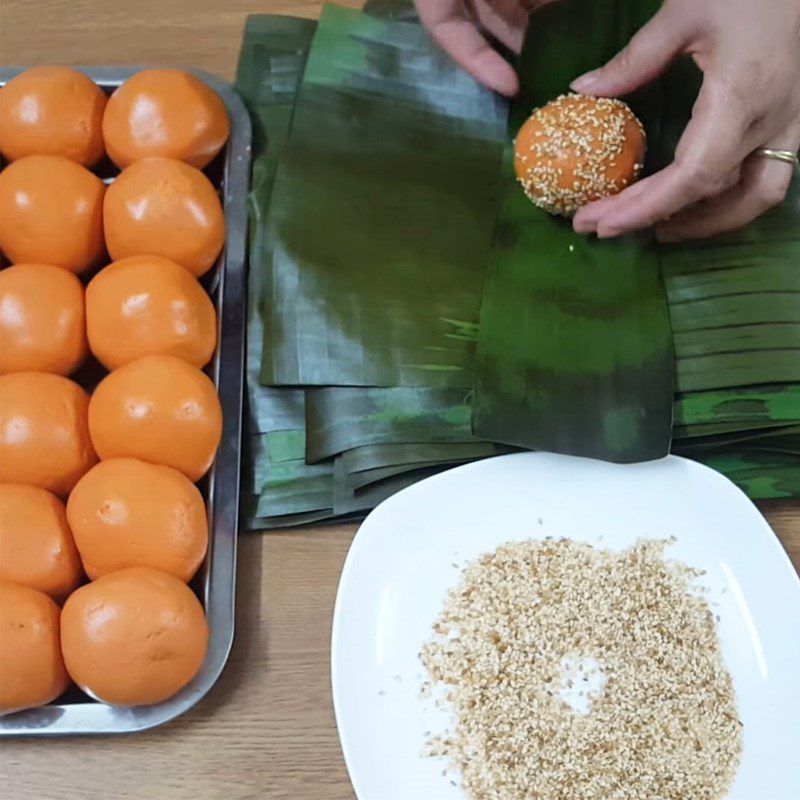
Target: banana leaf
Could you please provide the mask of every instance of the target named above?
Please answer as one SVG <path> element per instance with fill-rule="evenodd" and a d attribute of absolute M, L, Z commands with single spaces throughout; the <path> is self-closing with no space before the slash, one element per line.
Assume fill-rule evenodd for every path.
<path fill-rule="evenodd" d="M 259 380 L 263 335 L 264 273 L 263 263 L 265 221 L 270 203 L 274 179 L 280 157 L 291 126 L 295 96 L 300 84 L 308 51 L 316 26 L 316 21 L 286 17 L 261 15 L 248 17 L 237 71 L 236 88 L 249 110 L 254 127 L 254 151 L 257 155 L 253 165 L 250 199 L 250 264 L 248 276 L 248 316 L 246 362 L 248 425 L 250 433 L 264 432 L 286 424 L 283 406 L 291 410 L 293 419 L 303 421 L 294 405 L 303 401 L 298 393 L 287 399 L 271 390 L 262 390 Z"/>
<path fill-rule="evenodd" d="M 304 440 L 303 409 L 305 398 L 301 391 L 259 387 L 253 377 L 256 360 L 260 360 L 262 336 L 256 335 L 262 319 L 254 313 L 264 304 L 263 277 L 270 270 L 258 267 L 262 258 L 264 224 L 276 168 L 292 122 L 294 96 L 305 61 L 308 46 L 315 24 L 308 21 L 276 17 L 253 17 L 248 22 L 236 84 L 251 108 L 257 127 L 256 148 L 263 150 L 268 139 L 268 147 L 256 161 L 253 179 L 254 233 L 250 296 L 250 329 L 248 355 L 248 393 L 251 432 L 264 432 L 266 436 L 253 438 L 249 449 L 253 496 L 257 504 L 256 518 L 249 513 L 251 527 L 267 527 L 272 518 L 278 524 L 318 520 L 332 513 L 332 509 L 306 510 L 317 506 L 331 506 L 326 475 L 331 475 L 332 467 L 310 470 L 288 445 Z M 368 3 L 367 11 L 377 16 L 385 14 L 400 18 L 413 18 L 413 9 L 407 2 Z M 457 321 L 448 321 L 454 340 L 459 341 L 462 328 Z M 481 445 L 475 455 L 490 454 L 497 449 L 492 445 Z M 440 454 L 435 457 L 443 460 L 457 458 L 461 453 Z M 408 457 L 405 464 L 395 465 L 396 470 L 409 471 Z M 361 481 L 368 483 L 381 477 L 362 476 Z"/>
<path fill-rule="evenodd" d="M 692 438 L 675 444 L 673 451 L 677 454 L 691 457 L 695 453 L 712 450 L 720 451 L 734 449 L 770 450 L 793 453 L 798 451 L 798 434 L 800 426 L 793 426 L 769 427 L 729 433 L 725 432 Z"/>
<path fill-rule="evenodd" d="M 796 350 L 800 359 L 800 326 L 793 324 L 777 324 L 764 323 L 753 325 L 743 325 L 730 328 L 718 328 L 673 334 L 676 356 L 678 360 L 721 353 L 746 352 L 754 350 Z"/>
<path fill-rule="evenodd" d="M 697 459 L 711 468 L 725 475 L 742 489 L 753 500 L 800 497 L 800 455 L 747 450 L 715 453 Z"/>
<path fill-rule="evenodd" d="M 450 461 L 444 461 L 440 460 L 396 465 L 358 472 L 350 473 L 345 470 L 344 483 L 348 490 L 356 493 L 370 486 L 384 482 L 388 479 L 411 473 L 419 474 L 433 470 L 440 471 L 472 461 L 474 459 L 457 459 Z"/>
<path fill-rule="evenodd" d="M 385 468 L 393 465 L 404 466 L 421 460 L 429 463 L 473 460 L 511 452 L 511 449 L 490 443 L 475 442 L 463 443 L 403 443 L 394 442 L 386 444 L 368 445 L 353 448 L 342 453 L 341 458 L 348 474 L 357 474 L 361 472 Z"/>
<path fill-rule="evenodd" d="M 704 241 L 663 246 L 661 256 L 675 342 L 679 395 L 676 401 L 676 450 L 703 462 L 726 475 L 754 499 L 800 496 L 800 460 L 797 431 L 800 420 L 800 274 L 795 266 L 800 262 L 800 188 L 795 180 L 784 203 L 741 230 Z M 701 78 L 693 63 L 684 59 L 663 80 L 666 109 L 663 133 L 672 150 L 691 112 Z M 690 389 L 717 383 L 720 391 L 694 392 Z M 756 386 L 760 381 L 774 385 Z"/>
<path fill-rule="evenodd" d="M 742 388 L 738 387 L 718 392 L 702 392 L 685 394 L 678 398 L 675 405 L 675 425 L 692 428 L 713 422 L 721 424 L 739 424 L 744 429 L 772 424 L 788 424 L 800 420 L 800 385 L 796 384 Z"/>
<path fill-rule="evenodd" d="M 797 241 L 772 214 L 735 236 L 689 246 L 672 246 L 660 252 L 673 321 L 679 325 L 674 337 L 679 392 L 675 399 L 676 449 L 721 469 L 755 497 L 783 496 L 795 486 L 798 444 L 796 423 L 800 423 L 800 388 L 792 371 L 798 343 L 798 316 L 792 295 Z M 267 529 L 362 513 L 395 491 L 444 467 L 509 449 L 474 438 L 464 420 L 470 398 L 466 387 L 446 390 L 461 383 L 430 369 L 425 383 L 378 388 L 332 387 L 304 390 L 258 387 L 265 393 L 251 418 L 251 500 L 250 526 Z M 276 147 L 257 160 L 254 175 L 254 200 L 259 194 L 259 254 L 264 248 L 265 213 L 270 204 L 272 182 L 292 121 L 292 99 L 283 104 L 284 120 L 268 113 L 264 86 L 278 85 L 278 55 L 272 61 L 275 77 L 262 82 L 254 71 L 250 85 L 265 93 L 255 111 L 263 121 L 264 133 Z M 412 75 L 408 64 L 397 63 L 406 72 L 400 77 L 374 70 L 372 63 L 357 64 L 336 86 L 350 92 L 387 96 L 386 83 L 402 96 L 418 83 L 426 87 L 426 62 L 417 59 L 413 66 L 422 75 Z M 428 351 L 447 361 L 450 348 L 468 353 L 479 339 L 478 318 L 462 314 L 439 318 L 447 328 L 446 343 Z M 662 118 L 652 96 L 643 96 L 636 107 L 648 120 L 648 130 L 656 132 L 651 150 L 654 165 L 669 157 L 669 130 L 677 130 L 673 116 Z M 274 262 L 269 249 L 258 257 L 260 280 L 266 278 L 271 304 L 291 311 L 273 271 Z M 367 5 L 375 13 L 411 19 L 408 3 L 377 0 Z M 386 42 L 353 26 L 358 42 L 370 54 L 393 52 Z M 248 381 L 257 384 L 262 348 L 260 335 L 252 352 L 248 348 Z M 607 20 L 607 35 L 622 37 L 630 21 L 625 9 Z M 336 49 L 352 54 L 354 46 L 338 25 Z M 295 88 L 299 74 L 295 52 L 294 68 L 284 58 L 282 82 L 293 68 Z M 355 314 L 359 303 L 372 301 L 367 291 L 350 296 Z M 370 349 L 372 341 L 351 341 L 348 346 Z M 323 36 L 319 51 L 331 53 L 331 42 Z M 380 367 L 401 372 L 408 364 Z M 268 123 L 279 131 L 270 135 Z M 753 451 L 759 456 L 743 461 Z"/>
<path fill-rule="evenodd" d="M 513 166 L 513 136 L 532 110 L 568 90 L 570 81 L 583 71 L 599 66 L 616 52 L 657 8 L 659 3 L 603 0 L 569 0 L 546 7 L 531 23 L 519 64 L 522 89 L 511 110 L 511 127 L 503 165 L 503 206 L 497 228 L 480 318 L 472 428 L 479 438 L 526 447 L 625 462 L 648 460 L 667 454 L 670 445 L 673 365 L 669 320 L 655 243 L 641 236 L 603 242 L 573 233 L 570 223 L 552 216 L 530 204 L 516 182 Z M 632 105 L 651 132 L 659 121 L 658 91 L 651 90 L 631 99 Z"/>
<path fill-rule="evenodd" d="M 735 328 L 741 325 L 768 324 L 782 323 L 787 324 L 797 324 L 800 301 L 800 293 L 774 293 L 765 292 L 680 303 L 670 309 L 674 332 L 702 331 L 713 328 Z M 707 250 L 709 261 L 713 258 L 712 252 Z M 668 256 L 661 256 L 663 261 Z"/>
<path fill-rule="evenodd" d="M 467 443 L 476 442 L 471 433 L 470 420 L 471 414 L 465 391 L 443 389 L 426 391 L 422 396 L 413 389 L 401 387 L 379 389 L 335 388 L 310 389 L 307 394 L 306 419 L 308 434 L 306 458 L 311 463 L 326 459 L 350 449 L 375 444 L 422 443 Z"/>
<path fill-rule="evenodd" d="M 323 11 L 297 102 L 292 130 L 277 173 L 267 227 L 272 295 L 281 301 L 266 305 L 262 382 L 274 385 L 419 386 L 468 388 L 471 384 L 474 345 L 459 335 L 461 323 L 476 323 L 495 213 L 497 174 L 506 122 L 506 105 L 459 70 L 438 51 L 418 25 L 375 19 L 355 11 L 328 6 Z"/>
<path fill-rule="evenodd" d="M 247 390 L 245 404 L 248 435 L 245 439 L 245 473 L 251 480 L 242 490 L 243 517 L 249 530 L 271 527 L 271 518 L 280 516 L 280 525 L 313 521 L 332 512 L 333 496 L 333 466 L 309 468 L 305 463 L 305 404 L 303 391 L 266 388 L 259 383 L 263 337 L 264 275 L 263 262 L 265 222 L 278 163 L 291 126 L 295 96 L 300 84 L 308 51 L 316 26 L 316 21 L 285 17 L 260 15 L 248 17 L 237 71 L 236 88 L 247 106 L 254 124 L 254 154 L 250 201 L 250 266 L 248 276 L 246 375 Z"/>
<path fill-rule="evenodd" d="M 348 483 L 348 476 L 341 463 L 341 459 L 336 459 L 334 471 L 334 512 L 336 516 L 353 514 L 370 510 L 399 491 L 413 484 L 442 470 L 443 466 L 439 465 L 429 468 L 424 468 L 402 474 L 398 474 L 360 489 L 351 489 Z"/>

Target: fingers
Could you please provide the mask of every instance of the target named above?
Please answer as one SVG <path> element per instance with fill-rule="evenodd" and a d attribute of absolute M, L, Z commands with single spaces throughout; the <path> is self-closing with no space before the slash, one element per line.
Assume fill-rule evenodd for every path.
<path fill-rule="evenodd" d="M 732 102 L 715 88 L 713 76 L 705 82 L 692 117 L 677 148 L 675 161 L 662 171 L 636 184 L 620 194 L 586 206 L 577 213 L 574 220 L 575 230 L 582 233 L 596 232 L 599 237 L 606 238 L 650 227 L 672 216 L 687 206 L 719 193 L 735 182 L 743 158 L 757 146 L 752 140 L 749 116 L 742 106 Z"/>
<path fill-rule="evenodd" d="M 696 208 L 683 211 L 657 228 L 657 238 L 665 243 L 706 237 L 735 230 L 746 225 L 774 206 L 780 204 L 786 196 L 794 171 L 791 165 L 753 154 L 745 163 L 742 170 L 742 179 L 739 184 Z M 766 146 L 772 149 L 797 152 L 800 147 L 800 121 L 784 135 Z"/>
<path fill-rule="evenodd" d="M 645 85 L 662 73 L 687 45 L 690 37 L 688 25 L 666 5 L 639 31 L 622 51 L 603 67 L 585 74 L 574 81 L 571 86 L 574 91 L 586 94 L 613 97 L 628 94 Z"/>
<path fill-rule="evenodd" d="M 417 0 L 417 7 L 421 21 L 441 48 L 446 52 L 463 68 L 476 79 L 491 89 L 507 96 L 512 96 L 518 92 L 519 86 L 517 75 L 510 64 L 497 53 L 480 33 L 475 24 L 463 17 L 461 0 Z"/>
<path fill-rule="evenodd" d="M 506 0 L 502 2 L 476 2 L 473 9 L 475 17 L 481 28 L 493 36 L 510 50 L 519 54 L 523 41 L 529 12 L 515 0 Z"/>

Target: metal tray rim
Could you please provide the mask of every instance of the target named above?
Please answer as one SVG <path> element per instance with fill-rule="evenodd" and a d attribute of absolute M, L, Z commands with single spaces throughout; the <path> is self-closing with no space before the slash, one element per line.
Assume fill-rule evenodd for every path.
<path fill-rule="evenodd" d="M 118 734 L 140 732 L 167 723 L 191 709 L 210 691 L 226 665 L 233 642 L 240 475 L 245 334 L 244 322 L 246 241 L 247 237 L 247 193 L 251 152 L 251 123 L 243 103 L 230 85 L 203 70 L 185 68 L 213 88 L 225 103 L 231 121 L 231 135 L 226 149 L 223 204 L 228 234 L 218 270 L 218 344 L 211 370 L 223 410 L 223 432 L 220 446 L 209 476 L 208 505 L 210 524 L 209 550 L 205 561 L 204 606 L 209 623 L 209 646 L 205 661 L 195 679 L 175 696 L 160 704 L 129 708 L 110 706 L 97 702 L 43 706 L 0 718 L 0 737 Z M 112 88 L 146 66 L 98 67 L 74 67 L 102 85 Z M 0 87 L 26 68 L 22 67 L 0 67 Z"/>

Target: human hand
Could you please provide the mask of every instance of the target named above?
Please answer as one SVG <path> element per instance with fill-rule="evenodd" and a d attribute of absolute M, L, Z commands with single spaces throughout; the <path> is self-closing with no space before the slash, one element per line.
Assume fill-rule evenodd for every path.
<path fill-rule="evenodd" d="M 519 87 L 517 75 L 513 68 L 489 43 L 482 33 L 481 29 L 489 33 L 512 51 L 520 52 L 529 13 L 554 0 L 414 0 L 421 20 L 434 39 L 453 59 L 476 79 L 493 90 L 507 96 L 515 96 Z"/>
<path fill-rule="evenodd" d="M 755 154 L 759 148 L 796 152 L 800 146 L 800 0 L 666 0 L 660 11 L 616 58 L 599 70 L 583 76 L 572 84 L 575 91 L 602 96 L 626 95 L 657 77 L 678 55 L 690 53 L 704 74 L 704 82 L 690 121 L 677 148 L 674 162 L 662 171 L 643 180 L 614 197 L 603 199 L 580 209 L 573 222 L 577 232 L 596 232 L 599 237 L 610 237 L 654 226 L 662 242 L 698 238 L 740 228 L 783 200 L 793 175 L 792 165 Z"/>

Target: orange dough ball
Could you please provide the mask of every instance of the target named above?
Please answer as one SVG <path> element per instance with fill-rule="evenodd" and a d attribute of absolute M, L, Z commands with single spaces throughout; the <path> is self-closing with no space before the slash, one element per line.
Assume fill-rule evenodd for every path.
<path fill-rule="evenodd" d="M 88 394 L 75 383 L 64 377 L 45 373 L 27 372 L 0 376 L 0 482 L 28 484 L 41 487 L 62 497 L 68 494 L 78 480 L 97 460 L 89 435 L 87 422 Z"/>
<path fill-rule="evenodd" d="M 30 156 L 11 163 L 0 174 L 0 248 L 12 263 L 36 263 L 49 264 L 80 273 L 97 263 L 104 252 L 102 208 L 105 186 L 99 178 L 80 165 L 63 157 L 51 156 Z"/>
<path fill-rule="evenodd" d="M 78 278 L 69 271 L 49 265 L 25 264 L 10 267 L 0 272 L 0 374 L 24 371 L 39 371 L 69 376 L 83 361 L 87 352 L 83 287 Z"/>
<path fill-rule="evenodd" d="M 646 138 L 642 125 L 627 105 L 620 100 L 577 95 L 564 95 L 534 112 L 521 128 L 516 138 L 514 164 L 517 177 L 528 197 L 536 205 L 553 214 L 571 216 L 584 205 L 618 193 L 637 180 L 642 167 L 646 146 Z"/>
<path fill-rule="evenodd" d="M 145 567 L 134 567 L 107 574 L 77 590 L 65 603 L 61 618 L 62 649 L 67 669 L 74 682 L 91 696 L 103 702 L 124 706 L 148 705 L 162 702 L 175 694 L 192 680 L 202 664 L 207 649 L 208 627 L 201 604 L 188 586 L 178 579 L 161 571 Z"/>
<path fill-rule="evenodd" d="M 151 356 L 128 363 L 108 375 L 95 390 L 89 406 L 89 428 L 94 446 L 102 459 L 131 457 L 174 468 L 182 472 L 194 483 L 210 469 L 220 440 L 222 427 L 221 407 L 212 380 L 200 370 L 173 356 Z"/>
<path fill-rule="evenodd" d="M 69 684 L 60 647 L 59 608 L 49 596 L 37 590 L 2 580 L 0 584 L 0 690 L 0 714 L 6 714 L 42 705 L 52 701 L 64 692 Z"/>
<path fill-rule="evenodd" d="M 204 501 L 197 487 L 178 470 L 133 459 L 113 459 L 96 464 L 78 483 L 70 495 L 67 506 L 67 514 L 86 573 L 92 580 L 119 569 L 136 566 L 147 566 L 160 569 L 186 582 L 192 578 L 204 558 L 208 542 L 208 525 Z"/>
<path fill-rule="evenodd" d="M 147 69 L 136 73 L 114 92 L 108 103 L 103 120 L 103 133 L 110 158 L 120 167 L 125 167 L 137 160 L 151 156 L 161 156 L 177 159 L 201 169 L 208 165 L 224 146 L 229 136 L 229 121 L 226 107 L 216 92 L 200 79 L 186 72 L 175 69 Z"/>
<path fill-rule="evenodd" d="M 0 91 L 0 151 L 9 162 L 31 155 L 61 156 L 90 168 L 101 159 L 104 153 L 102 121 L 107 98 L 101 88 L 85 75 L 69 67 L 57 66 L 37 66 L 28 69 L 9 81 Z"/>
<path fill-rule="evenodd" d="M 114 260 L 141 255 L 156 255 L 171 259 L 199 277 L 206 273 L 213 265 L 220 253 L 225 240 L 225 222 L 222 206 L 212 183 L 202 172 L 179 161 L 162 158 L 148 158 L 134 163 L 123 171 L 110 186 L 104 202 L 105 237 L 109 253 Z"/>
<path fill-rule="evenodd" d="M 68 523 L 63 503 L 51 493 L 38 487 L 15 484 L 0 484 L 0 580 L 11 581 L 44 592 L 58 601 L 63 600 L 80 583 L 82 575 L 81 563 Z"/>
<path fill-rule="evenodd" d="M 216 311 L 206 291 L 188 271 L 174 262 L 157 256 L 137 256 L 118 261 L 106 267 L 92 279 L 86 291 L 86 309 L 88 336 L 91 349 L 97 359 L 110 370 L 141 357 L 158 354 L 174 355 L 198 367 L 203 367 L 210 361 L 216 346 Z"/>

